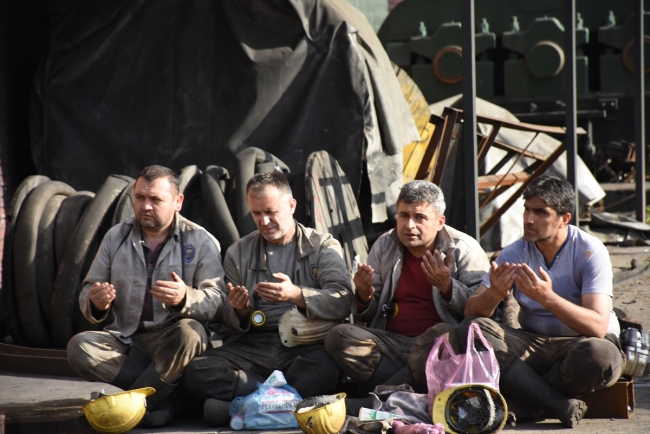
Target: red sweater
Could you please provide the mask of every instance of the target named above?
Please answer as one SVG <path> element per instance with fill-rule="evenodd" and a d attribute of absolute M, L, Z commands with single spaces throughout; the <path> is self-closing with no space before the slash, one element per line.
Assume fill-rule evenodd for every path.
<path fill-rule="evenodd" d="M 404 336 L 419 336 L 432 326 L 442 321 L 433 303 L 432 286 L 428 281 L 424 272 L 421 267 L 422 259 L 414 256 L 406 249 L 404 249 L 404 261 L 396 292 L 392 301 L 397 304 L 399 310 L 396 317 L 387 321 L 387 330 Z"/>

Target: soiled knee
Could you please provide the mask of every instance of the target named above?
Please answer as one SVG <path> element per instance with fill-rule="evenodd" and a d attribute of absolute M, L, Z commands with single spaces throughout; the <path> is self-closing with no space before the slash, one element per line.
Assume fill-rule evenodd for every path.
<path fill-rule="evenodd" d="M 576 343 L 567 354 L 560 366 L 561 377 L 567 391 L 574 395 L 580 395 L 596 389 L 608 387 L 618 380 L 623 369 L 623 358 L 618 348 L 611 342 L 605 339 L 593 338 L 585 338 Z"/>
<path fill-rule="evenodd" d="M 336 360 L 340 359 L 342 355 L 347 355 L 351 353 L 358 353 L 361 347 L 374 346 L 374 335 L 363 327 L 349 324 L 340 324 L 331 329 L 326 337 L 324 344 L 327 352 Z"/>

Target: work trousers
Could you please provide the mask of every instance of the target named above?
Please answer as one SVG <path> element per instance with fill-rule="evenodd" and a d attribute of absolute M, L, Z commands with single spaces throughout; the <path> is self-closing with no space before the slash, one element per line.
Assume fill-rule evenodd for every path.
<path fill-rule="evenodd" d="M 132 344 L 126 344 L 109 332 L 99 331 L 92 331 L 82 332 L 76 335 L 68 342 L 67 351 L 69 364 L 80 376 L 90 381 L 99 381 L 111 383 L 119 373 L 127 358 L 130 351 L 134 348 L 155 364 L 156 371 L 160 374 L 160 378 L 167 383 L 174 384 L 181 378 L 184 369 L 191 360 L 206 349 L 208 344 L 208 337 L 202 324 L 196 320 L 184 318 L 163 329 L 157 331 L 137 333 L 131 336 Z"/>
<path fill-rule="evenodd" d="M 359 325 L 343 324 L 335 326 L 328 334 L 325 341 L 326 350 L 349 377 L 360 383 L 364 383 L 370 379 L 382 357 L 386 357 L 399 367 L 409 366 L 413 376 L 420 384 L 427 386 L 424 377 L 424 366 L 433 341 L 438 337 L 454 329 L 450 324 L 440 323 L 430 328 L 419 337 L 408 337 L 384 330 L 368 328 Z"/>
<path fill-rule="evenodd" d="M 187 367 L 183 379 L 185 389 L 204 399 L 211 398 L 229 401 L 238 396 L 245 396 L 255 391 L 258 383 L 262 383 L 275 370 L 282 371 L 289 385 L 295 388 L 303 398 L 321 395 L 334 391 L 342 380 L 343 375 L 341 371 L 324 349 L 323 345 L 307 345 L 288 348 L 282 344 L 277 330 L 273 331 L 252 331 L 236 337 L 219 348 L 210 349 L 194 359 Z"/>
<path fill-rule="evenodd" d="M 462 353 L 466 351 L 466 339 L 470 322 L 477 323 L 481 329 L 485 338 L 493 347 L 503 376 L 515 359 L 519 358 L 559 391 L 568 396 L 579 397 L 594 390 L 609 387 L 618 380 L 624 367 L 624 357 L 617 337 L 610 333 L 603 339 L 580 336 L 576 337 L 550 337 L 513 328 L 486 318 L 467 318 L 459 327 L 457 341 Z M 478 349 L 484 347 L 477 338 L 475 342 Z"/>

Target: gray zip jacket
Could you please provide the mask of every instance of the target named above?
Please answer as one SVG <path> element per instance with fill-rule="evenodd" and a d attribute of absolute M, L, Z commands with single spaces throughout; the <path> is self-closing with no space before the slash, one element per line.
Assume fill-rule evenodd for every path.
<path fill-rule="evenodd" d="M 84 281 L 84 286 L 79 297 L 80 306 L 83 314 L 90 322 L 95 324 L 107 319 L 104 329 L 126 343 L 130 343 L 130 337 L 138 328 L 146 290 L 147 272 L 143 250 L 141 228 L 136 219 L 132 218 L 111 228 L 106 234 Z M 187 290 L 184 304 L 172 308 L 153 298 L 154 320 L 145 322 L 145 328 L 152 331 L 163 328 L 180 318 L 190 318 L 206 323 L 219 318 L 225 299 L 224 273 L 221 263 L 219 242 L 204 229 L 176 213 L 171 236 L 166 241 L 154 270 L 152 280 L 171 280 L 171 272 L 175 271 L 185 282 Z M 93 307 L 89 297 L 89 291 L 95 282 L 109 282 L 115 286 L 116 296 L 109 309 L 99 318 L 93 317 Z"/>
<path fill-rule="evenodd" d="M 450 300 L 443 298 L 438 288 L 432 285 L 434 303 L 440 318 L 445 322 L 457 326 L 463 318 L 464 308 L 466 299 L 475 291 L 490 267 L 486 254 L 477 241 L 468 235 L 446 225 L 436 236 L 435 246 L 444 256 L 452 255 L 452 296 Z M 383 315 L 382 306 L 391 302 L 395 294 L 402 270 L 404 253 L 404 247 L 393 229 L 379 237 L 372 247 L 367 262 L 374 270 L 374 277 L 373 286 L 375 290 L 367 308 L 363 312 L 358 312 L 356 299 L 352 306 L 355 321 L 365 323 L 370 327 L 385 330 L 387 323 L 387 317 Z"/>
<path fill-rule="evenodd" d="M 296 221 L 297 252 L 292 283 L 300 287 L 306 303 L 306 315 L 308 319 L 316 319 L 342 321 L 350 315 L 350 307 L 354 298 L 349 271 L 343 259 L 340 243 L 329 234 L 321 234 L 311 228 L 306 228 Z M 240 285 L 247 288 L 252 307 L 254 305 L 253 296 L 255 284 L 260 281 L 274 281 L 267 268 L 266 249 L 266 240 L 255 230 L 231 246 L 226 253 L 224 264 L 226 281 L 236 286 Z M 225 302 L 222 323 L 236 333 L 247 332 L 251 326 L 249 318 L 241 323 L 234 309 Z"/>

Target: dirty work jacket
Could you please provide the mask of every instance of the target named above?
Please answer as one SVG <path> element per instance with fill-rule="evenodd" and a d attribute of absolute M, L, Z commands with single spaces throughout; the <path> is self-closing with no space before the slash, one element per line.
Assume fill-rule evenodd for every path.
<path fill-rule="evenodd" d="M 131 343 L 130 337 L 138 328 L 146 290 L 147 272 L 143 250 L 141 228 L 136 219 L 132 218 L 111 228 L 106 235 L 84 281 L 84 286 L 78 298 L 83 315 L 93 324 L 109 318 L 104 329 L 126 343 Z M 172 323 L 179 318 L 190 318 L 206 323 L 219 315 L 225 300 L 224 273 L 220 258 L 220 248 L 217 240 L 204 229 L 176 213 L 172 235 L 166 241 L 154 270 L 152 280 L 171 280 L 171 272 L 175 271 L 184 281 L 187 286 L 185 303 L 175 307 L 168 307 L 158 300 L 153 298 L 154 320 L 143 323 L 147 330 L 158 330 Z M 92 304 L 88 295 L 94 282 L 108 282 L 114 285 L 116 297 L 109 308 L 101 318 L 93 317 Z"/>
<path fill-rule="evenodd" d="M 291 278 L 292 283 L 300 287 L 306 304 L 306 315 L 308 319 L 316 319 L 341 321 L 349 316 L 354 295 L 351 285 L 350 274 L 342 257 L 341 245 L 329 234 L 321 234 L 296 222 L 297 252 L 294 274 Z M 274 279 L 267 268 L 266 241 L 257 230 L 234 243 L 228 250 L 224 262 L 226 281 L 235 286 L 240 285 L 246 287 L 249 293 L 250 303 L 254 306 L 253 294 L 255 284 L 259 281 L 273 281 Z M 236 333 L 248 332 L 251 326 L 249 318 L 241 323 L 233 307 L 225 302 L 222 319 L 222 323 Z"/>
<path fill-rule="evenodd" d="M 450 300 L 443 298 L 438 288 L 432 285 L 433 298 L 436 309 L 441 319 L 446 323 L 457 325 L 462 321 L 465 303 L 466 299 L 476 290 L 490 266 L 486 254 L 475 239 L 449 226 L 445 225 L 437 235 L 435 243 L 435 247 L 445 256 L 452 255 L 452 296 Z M 359 322 L 368 323 L 368 327 L 386 330 L 387 319 L 384 315 L 381 308 L 384 304 L 390 303 L 394 297 L 400 277 L 404 258 L 404 248 L 394 229 L 380 236 L 373 246 L 369 254 L 367 263 L 374 269 L 374 275 L 373 286 L 375 290 L 367 308 L 360 313 L 357 309 L 356 299 L 352 306 L 355 321 Z"/>

